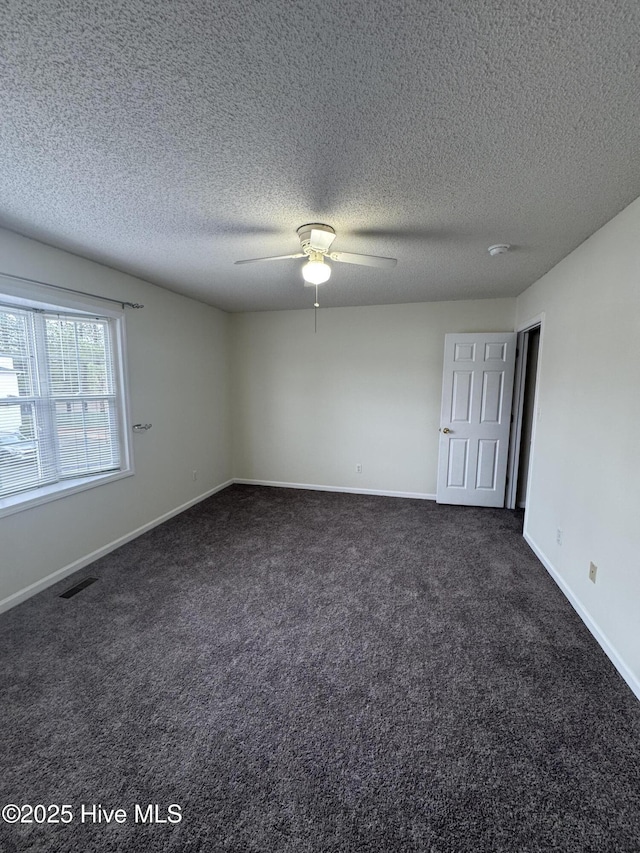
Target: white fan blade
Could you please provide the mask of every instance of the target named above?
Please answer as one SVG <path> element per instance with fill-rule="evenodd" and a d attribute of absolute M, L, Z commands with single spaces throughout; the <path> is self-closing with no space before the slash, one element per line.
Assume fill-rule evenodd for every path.
<path fill-rule="evenodd" d="M 305 257 L 305 253 L 297 253 L 288 255 L 267 257 L 258 258 L 241 260 L 234 262 L 236 264 L 243 264 L 266 261 L 275 261 L 287 259 L 291 259 Z"/>
<path fill-rule="evenodd" d="M 313 250 L 322 252 L 326 252 L 329 248 L 334 240 L 336 235 L 328 231 L 317 229 L 312 229 L 310 237 L 310 245 Z"/>
<path fill-rule="evenodd" d="M 335 261 L 374 267 L 387 268 L 393 268 L 397 263 L 398 259 L 352 253 L 342 252 L 331 252 L 328 256 Z"/>

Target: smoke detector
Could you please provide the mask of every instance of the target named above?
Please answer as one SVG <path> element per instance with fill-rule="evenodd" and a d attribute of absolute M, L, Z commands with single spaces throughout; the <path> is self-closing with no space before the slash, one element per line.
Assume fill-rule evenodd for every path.
<path fill-rule="evenodd" d="M 510 244 L 496 244 L 488 248 L 489 255 L 494 256 L 504 254 L 508 252 L 510 248 Z"/>

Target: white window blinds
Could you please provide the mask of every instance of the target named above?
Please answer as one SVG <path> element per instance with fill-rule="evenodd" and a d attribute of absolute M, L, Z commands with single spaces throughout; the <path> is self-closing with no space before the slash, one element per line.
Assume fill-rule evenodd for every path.
<path fill-rule="evenodd" d="M 67 480 L 118 470 L 120 465 L 120 448 L 117 376 L 114 364 L 112 319 L 105 317 L 26 310 L 0 305 L 0 498 Z"/>

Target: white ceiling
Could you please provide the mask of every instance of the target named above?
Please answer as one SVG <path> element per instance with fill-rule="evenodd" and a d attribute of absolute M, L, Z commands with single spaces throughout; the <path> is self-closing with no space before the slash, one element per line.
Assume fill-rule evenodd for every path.
<path fill-rule="evenodd" d="M 336 263 L 320 304 L 338 306 L 507 296 L 519 293 L 640 194 L 640 3 L 636 0 L 386 0 L 216 0 L 18 0 L 3 5 L 0 14 L 0 225 L 89 257 L 230 311 L 310 307 L 314 296 L 302 283 L 299 260 L 234 267 L 233 260 L 298 251 L 297 226 L 310 221 L 328 222 L 338 233 L 332 249 L 398 257 L 397 268 L 385 271 Z M 491 259 L 486 247 L 500 241 L 514 245 L 511 254 Z"/>

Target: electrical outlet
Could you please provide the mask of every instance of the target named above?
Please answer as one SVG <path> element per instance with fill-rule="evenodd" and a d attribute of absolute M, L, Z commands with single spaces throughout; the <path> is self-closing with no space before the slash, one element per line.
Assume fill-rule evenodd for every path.
<path fill-rule="evenodd" d="M 594 585 L 596 582 L 597 570 L 597 566 L 592 562 L 590 562 L 589 571 L 589 578 Z"/>
<path fill-rule="evenodd" d="M 362 472 L 362 464 L 358 463 L 356 465 L 356 473 L 361 474 Z"/>
<path fill-rule="evenodd" d="M 197 471 L 193 469 L 192 476 L 193 481 L 197 481 Z"/>
<path fill-rule="evenodd" d="M 562 545 L 563 543 L 563 531 L 559 528 L 558 527 L 556 534 L 556 541 L 558 545 Z"/>

